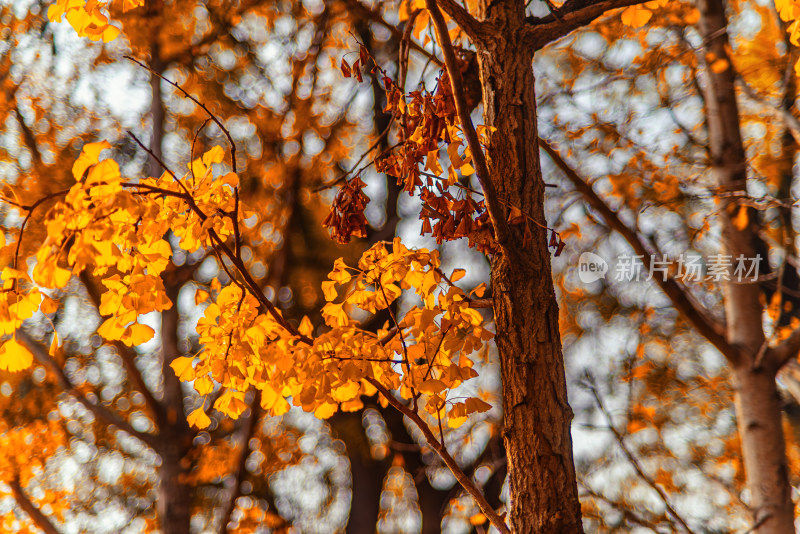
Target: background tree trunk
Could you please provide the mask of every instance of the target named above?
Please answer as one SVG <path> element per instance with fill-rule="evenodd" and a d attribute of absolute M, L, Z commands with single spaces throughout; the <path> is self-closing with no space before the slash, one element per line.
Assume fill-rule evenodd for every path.
<path fill-rule="evenodd" d="M 192 446 L 192 436 L 183 409 L 183 393 L 180 382 L 170 366 L 173 359 L 179 356 L 178 331 L 179 317 L 177 299 L 182 284 L 164 285 L 173 304 L 171 308 L 162 312 L 161 341 L 163 388 L 160 411 L 156 416 L 156 424 L 159 430 L 159 441 L 155 450 L 162 461 L 158 469 L 159 481 L 157 508 L 163 534 L 190 534 L 193 494 L 193 488 L 184 482 L 189 467 L 185 460 L 185 456 Z M 155 73 L 163 73 L 165 66 L 160 56 L 160 47 L 157 39 L 158 33 L 156 29 L 151 48 L 150 66 L 153 71 L 150 77 L 152 99 L 151 104 L 151 149 L 156 156 L 163 161 L 162 148 L 166 115 L 160 79 Z M 150 158 L 149 169 L 151 176 L 160 176 L 164 170 L 154 158 Z M 152 9 L 160 9 L 156 4 Z"/>
<path fill-rule="evenodd" d="M 794 533 L 794 518 L 779 400 L 775 380 L 780 363 L 775 361 L 766 350 L 762 316 L 761 290 L 757 284 L 742 284 L 732 280 L 724 285 L 727 342 L 739 353 L 726 355 L 733 366 L 736 391 L 735 398 L 739 432 L 754 524 L 753 531 L 762 534 Z M 707 121 L 711 164 L 720 192 L 747 195 L 747 161 L 740 130 L 740 117 L 736 98 L 735 77 L 728 55 L 727 19 L 723 0 L 699 0 L 698 5 L 701 14 L 700 27 L 705 39 L 706 59 L 709 64 L 728 65 L 727 69 L 709 67 L 706 88 Z M 730 255 L 735 263 L 738 257 L 754 258 L 757 250 L 766 250 L 754 228 L 757 222 L 757 213 L 750 207 L 747 226 L 739 227 L 733 224 L 733 217 L 740 208 L 733 197 L 722 198 L 720 214 L 722 229 L 724 254 Z"/>
<path fill-rule="evenodd" d="M 162 402 L 163 414 L 158 420 L 159 440 L 156 450 L 162 460 L 159 469 L 159 482 L 157 508 L 163 534 L 187 534 L 192 531 L 190 527 L 192 513 L 193 487 L 185 483 L 189 465 L 185 457 L 192 446 L 193 433 L 189 427 L 183 409 L 183 395 L 180 382 L 169 365 L 179 354 L 177 333 L 179 316 L 177 306 L 177 298 L 181 284 L 169 285 L 165 284 L 168 296 L 173 303 L 171 308 L 162 312 L 161 338 L 162 348 L 162 370 L 164 385 Z"/>

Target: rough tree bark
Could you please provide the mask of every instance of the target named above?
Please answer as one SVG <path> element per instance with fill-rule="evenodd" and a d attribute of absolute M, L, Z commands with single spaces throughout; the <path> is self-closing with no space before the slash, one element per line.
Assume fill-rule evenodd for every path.
<path fill-rule="evenodd" d="M 553 287 L 547 236 L 543 228 L 531 228 L 532 240 L 526 244 L 522 227 L 510 227 L 503 251 L 492 257 L 491 278 L 503 390 L 504 432 L 511 500 L 508 521 L 514 533 L 574 533 L 583 531 L 574 469 L 570 428 L 573 413 L 567 402 L 567 393 L 558 322 L 558 308 Z M 522 51 L 519 46 L 525 26 L 524 2 L 513 0 L 480 0 L 479 18 L 491 24 L 494 30 L 491 39 L 476 43 L 483 91 L 484 123 L 495 128 L 487 154 L 490 177 L 500 200 L 512 203 L 544 225 L 544 186 L 539 157 L 532 51 Z"/>
<path fill-rule="evenodd" d="M 790 533 L 795 530 L 779 398 L 774 378 L 782 363 L 772 351 L 766 351 L 759 286 L 755 284 L 737 284 L 733 280 L 724 287 L 727 341 L 739 354 L 726 354 L 732 365 L 736 391 L 735 400 L 744 464 L 754 524 L 753 531 L 762 534 Z M 720 192 L 746 194 L 746 156 L 742 142 L 735 88 L 735 75 L 732 69 L 709 69 L 706 90 L 707 122 L 709 141 L 709 155 Z M 706 57 L 709 63 L 722 59 L 731 64 L 728 55 L 727 19 L 724 0 L 699 0 L 698 5 L 701 15 L 700 25 L 706 48 Z M 753 258 L 759 246 L 754 224 L 755 214 L 750 212 L 750 224 L 740 229 L 733 224 L 732 216 L 737 207 L 733 198 L 722 202 L 723 245 L 727 254 L 733 257 Z"/>

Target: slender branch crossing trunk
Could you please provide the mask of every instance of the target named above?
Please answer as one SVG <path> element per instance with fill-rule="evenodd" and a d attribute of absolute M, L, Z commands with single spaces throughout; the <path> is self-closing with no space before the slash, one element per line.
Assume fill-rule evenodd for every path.
<path fill-rule="evenodd" d="M 522 225 L 511 227 L 503 252 L 492 257 L 491 277 L 503 389 L 504 437 L 507 454 L 511 504 L 508 522 L 514 533 L 583 533 L 572 450 L 570 427 L 573 414 L 567 402 L 567 392 L 558 321 L 558 308 L 553 286 L 546 230 L 538 227 L 531 228 L 532 239 L 526 243 Z M 520 50 L 519 43 L 524 21 L 524 2 L 513 0 L 482 0 L 479 7 L 483 19 L 495 25 L 496 31 L 491 43 L 477 46 L 483 92 L 485 124 L 495 128 L 488 150 L 490 176 L 500 200 L 515 205 L 544 225 L 544 184 L 541 171 L 537 138 L 537 121 L 531 51 Z"/>
<path fill-rule="evenodd" d="M 760 287 L 756 284 L 740 284 L 733 280 L 724 286 L 727 340 L 737 353 L 726 355 L 732 364 L 736 389 L 735 400 L 744 465 L 754 522 L 753 532 L 760 534 L 782 534 L 794 532 L 794 520 L 779 400 L 775 380 L 779 365 L 765 348 Z M 724 192 L 746 194 L 746 158 L 740 131 L 739 116 L 732 68 L 709 69 L 706 90 L 706 101 L 708 116 L 709 155 L 719 189 Z M 728 54 L 727 20 L 724 0 L 699 0 L 698 5 L 701 15 L 700 26 L 705 39 L 707 62 L 726 61 L 730 65 Z M 758 242 L 759 238 L 754 228 L 755 213 L 750 212 L 750 223 L 743 228 L 734 226 L 732 217 L 739 208 L 729 199 L 722 202 L 721 218 L 724 250 L 735 262 L 739 257 L 754 258 L 757 250 L 763 249 Z"/>

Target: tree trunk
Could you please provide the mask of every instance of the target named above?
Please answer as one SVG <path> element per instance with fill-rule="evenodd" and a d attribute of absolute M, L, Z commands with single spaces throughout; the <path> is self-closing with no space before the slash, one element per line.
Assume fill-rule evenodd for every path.
<path fill-rule="evenodd" d="M 159 480 L 157 510 L 162 534 L 189 534 L 191 530 L 191 508 L 193 497 L 193 488 L 183 482 L 187 474 L 184 464 L 186 454 L 191 445 L 191 438 L 185 433 L 177 429 L 173 430 L 168 426 L 161 436 L 160 442 L 156 451 L 162 461 L 158 471 Z"/>
<path fill-rule="evenodd" d="M 504 437 L 507 454 L 511 504 L 508 523 L 514 533 L 574 533 L 583 532 L 573 459 L 570 426 L 573 414 L 567 402 L 567 390 L 558 324 L 558 308 L 552 282 L 547 231 L 531 223 L 531 242 L 524 242 L 524 225 L 512 226 L 503 251 L 492 257 L 491 278 L 503 390 Z M 524 18 L 524 3 L 514 0 L 482 0 L 480 7 L 484 19 L 494 24 L 497 31 L 490 50 L 479 45 L 478 54 L 482 81 L 485 124 L 495 128 L 488 151 L 490 176 L 501 202 L 512 203 L 544 226 L 544 184 L 540 166 L 532 57 L 518 47 Z"/>
<path fill-rule="evenodd" d="M 795 532 L 787 464 L 779 398 L 775 382 L 775 373 L 763 368 L 754 372 L 748 363 L 734 369 L 736 410 L 744 465 L 750 497 L 750 505 L 753 511 L 754 531 L 760 534 L 783 534 Z"/>
<path fill-rule="evenodd" d="M 194 488 L 184 483 L 189 466 L 186 462 L 186 456 L 192 445 L 192 435 L 183 410 L 183 395 L 180 382 L 170 366 L 171 362 L 179 355 L 178 336 L 178 319 L 177 298 L 181 285 L 164 283 L 167 294 L 173 304 L 171 308 L 162 312 L 161 338 L 163 386 L 163 416 L 159 423 L 159 444 L 155 450 L 160 457 L 158 498 L 157 509 L 163 534 L 186 534 L 190 533 L 191 511 Z"/>
<path fill-rule="evenodd" d="M 744 466 L 753 514 L 753 532 L 760 534 L 782 534 L 794 532 L 793 514 L 780 406 L 775 380 L 779 364 L 766 352 L 760 288 L 757 284 L 736 283 L 732 280 L 724 285 L 727 340 L 736 353 L 725 355 L 733 365 L 736 390 L 735 400 Z M 723 0 L 698 0 L 701 16 L 700 25 L 706 49 L 705 57 L 709 64 L 727 65 L 727 68 L 707 68 L 706 98 L 710 161 L 720 191 L 747 196 L 747 162 L 741 136 L 734 75 L 728 55 L 727 19 Z M 724 250 L 736 262 L 738 257 L 755 258 L 755 250 L 766 250 L 756 231 L 757 214 L 750 208 L 748 224 L 741 228 L 733 224 L 733 217 L 740 208 L 732 195 L 722 199 L 720 213 Z"/>
<path fill-rule="evenodd" d="M 344 441 L 350 465 L 351 481 L 351 498 L 350 511 L 346 527 L 345 534 L 374 534 L 377 530 L 377 524 L 380 512 L 380 497 L 383 487 L 383 482 L 388 466 L 388 460 L 377 460 L 372 457 L 369 442 L 362 424 L 362 411 L 352 413 L 339 411 L 328 420 L 335 437 Z"/>
<path fill-rule="evenodd" d="M 157 510 L 163 534 L 190 534 L 191 510 L 194 489 L 183 482 L 187 473 L 185 457 L 192 445 L 192 437 L 183 409 L 183 394 L 180 382 L 170 365 L 173 359 L 179 355 L 178 340 L 178 315 L 177 302 L 180 285 L 164 285 L 173 307 L 162 312 L 161 343 L 163 394 L 161 401 L 162 410 L 157 416 L 156 424 L 159 430 L 159 443 L 155 450 L 161 461 L 158 471 L 159 480 Z M 164 134 L 165 112 L 161 87 L 161 79 L 154 73 L 161 73 L 165 68 L 160 56 L 160 47 L 155 39 L 151 47 L 150 66 L 152 70 L 150 81 L 152 97 L 151 104 L 151 118 L 152 124 L 151 149 L 157 158 L 162 159 L 162 145 Z M 150 158 L 150 176 L 160 176 L 163 170 L 154 158 Z M 151 6 L 155 10 L 161 6 Z"/>

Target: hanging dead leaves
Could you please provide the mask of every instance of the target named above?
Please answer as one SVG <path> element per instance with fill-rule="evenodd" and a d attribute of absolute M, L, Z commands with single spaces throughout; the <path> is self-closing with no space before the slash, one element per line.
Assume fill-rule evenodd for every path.
<path fill-rule="evenodd" d="M 469 246 L 489 255 L 499 251 L 482 192 L 471 187 L 470 179 L 476 172 L 471 151 L 460 127 L 450 81 L 446 71 L 441 72 L 432 91 L 421 89 L 406 93 L 369 55 L 365 47 L 360 45 L 359 57 L 351 66 L 343 57 L 340 66 L 343 76 L 363 81 L 362 71 L 369 60 L 373 62 L 372 75 L 380 75 L 388 99 L 384 112 L 392 114 L 392 124 L 396 125 L 398 141 L 374 159 L 376 170 L 396 179 L 398 184 L 411 196 L 418 196 L 423 203 L 420 213 L 421 235 L 432 235 L 438 244 L 467 237 Z M 353 237 L 365 237 L 366 221 L 363 212 L 369 200 L 362 191 L 365 185 L 358 175 L 342 187 L 324 224 L 337 242 L 346 243 Z M 507 224 L 521 227 L 524 235 L 523 243 L 526 247 L 531 243 L 533 229 L 538 227 L 550 233 L 549 246 L 554 249 L 556 256 L 560 255 L 565 245 L 558 233 L 533 219 L 508 200 L 498 199 L 508 210 Z M 476 128 L 480 142 L 484 149 L 490 145 L 493 128 L 480 125 Z"/>

